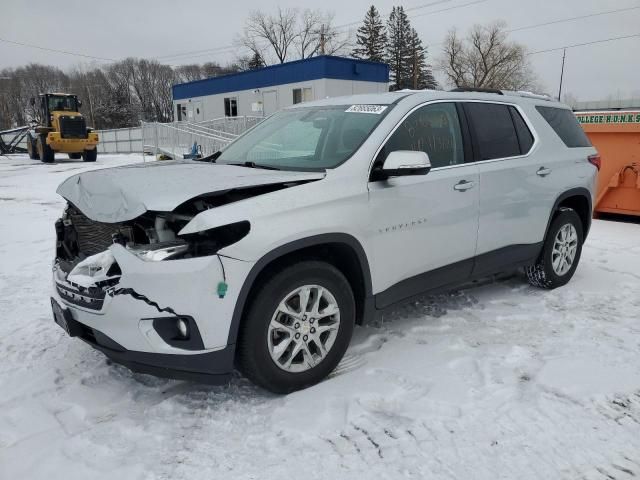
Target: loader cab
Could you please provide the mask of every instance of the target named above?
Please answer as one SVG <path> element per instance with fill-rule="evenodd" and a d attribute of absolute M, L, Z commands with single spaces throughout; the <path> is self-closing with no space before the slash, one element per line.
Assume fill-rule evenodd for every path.
<path fill-rule="evenodd" d="M 50 94 L 39 94 L 40 112 L 42 123 L 48 127 L 51 127 L 52 115 L 53 112 L 78 112 L 81 104 L 76 95 L 54 93 Z M 35 105 L 35 98 L 32 98 L 32 105 Z"/>

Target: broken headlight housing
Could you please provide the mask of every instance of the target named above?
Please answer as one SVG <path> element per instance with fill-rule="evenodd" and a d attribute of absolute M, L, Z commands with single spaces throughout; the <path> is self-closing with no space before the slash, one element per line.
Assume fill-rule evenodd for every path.
<path fill-rule="evenodd" d="M 188 243 L 182 242 L 164 242 L 145 245 L 138 245 L 129 248 L 129 251 L 141 259 L 147 261 L 160 261 L 178 258 L 182 258 L 189 249 L 190 247 Z"/>
<path fill-rule="evenodd" d="M 174 241 L 132 246 L 128 247 L 129 251 L 141 259 L 147 261 L 158 261 L 191 258 L 214 255 L 221 249 L 239 241 L 249 233 L 250 225 L 248 221 L 242 221 L 192 234 L 185 235 Z"/>

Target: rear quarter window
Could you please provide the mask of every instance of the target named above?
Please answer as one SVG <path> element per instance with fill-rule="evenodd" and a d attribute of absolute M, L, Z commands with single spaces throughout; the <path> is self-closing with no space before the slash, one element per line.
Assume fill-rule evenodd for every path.
<path fill-rule="evenodd" d="M 567 109 L 543 106 L 536 106 L 537 110 L 560 138 L 564 142 L 567 147 L 572 148 L 591 147 L 591 143 L 581 127 L 572 111 Z"/>
<path fill-rule="evenodd" d="M 529 152 L 532 147 L 534 142 L 534 138 L 526 123 L 519 112 L 515 107 L 510 106 L 509 108 L 510 110 L 518 138 L 520 146 L 520 150 L 523 155 Z"/>

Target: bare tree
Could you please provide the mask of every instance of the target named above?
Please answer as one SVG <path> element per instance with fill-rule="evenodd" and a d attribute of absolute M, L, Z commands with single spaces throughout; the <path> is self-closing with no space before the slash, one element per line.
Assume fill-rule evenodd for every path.
<path fill-rule="evenodd" d="M 256 11 L 252 12 L 247 20 L 244 33 L 242 40 L 243 45 L 249 49 L 254 53 L 261 53 L 258 43 L 262 41 L 266 42 L 280 63 L 285 62 L 296 39 L 298 34 L 296 26 L 298 11 L 295 9 L 283 9 L 279 7 L 275 15 L 268 15 L 260 11 Z"/>
<path fill-rule="evenodd" d="M 181 82 L 189 82 L 199 80 L 204 78 L 202 66 L 198 64 L 187 64 L 175 67 L 176 76 L 177 80 Z"/>
<path fill-rule="evenodd" d="M 319 10 L 306 9 L 306 10 L 278 8 L 276 15 L 269 15 L 260 11 L 253 11 L 247 20 L 243 36 L 235 40 L 238 45 L 247 49 L 250 53 L 249 57 L 265 60 L 275 57 L 275 63 L 282 63 L 293 58 L 298 59 L 304 59 L 319 55 L 330 55 L 345 51 L 350 46 L 351 32 L 341 30 L 333 26 L 333 15 Z"/>
<path fill-rule="evenodd" d="M 298 56 L 302 59 L 314 56 L 320 48 L 320 36 L 322 32 L 322 27 L 324 19 L 322 13 L 318 10 L 307 9 L 302 12 L 301 17 L 300 25 L 297 37 Z"/>
<path fill-rule="evenodd" d="M 455 29 L 449 32 L 446 38 L 443 55 L 440 66 L 451 84 L 457 87 L 490 88 L 510 90 L 517 90 L 531 88 L 535 85 L 535 76 L 528 61 L 525 47 L 515 42 L 509 41 L 503 21 L 486 25 L 476 25 L 471 29 L 466 38 L 461 39 Z"/>
<path fill-rule="evenodd" d="M 300 60 L 318 55 L 333 55 L 346 49 L 350 44 L 350 31 L 341 31 L 333 26 L 334 14 L 308 9 L 301 13 L 296 43 Z"/>

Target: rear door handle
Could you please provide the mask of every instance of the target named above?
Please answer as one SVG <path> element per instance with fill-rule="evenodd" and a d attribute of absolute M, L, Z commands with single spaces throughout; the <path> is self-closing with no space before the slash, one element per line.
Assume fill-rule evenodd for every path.
<path fill-rule="evenodd" d="M 476 185 L 473 181 L 462 180 L 453 186 L 454 190 L 463 192 L 472 188 Z"/>
<path fill-rule="evenodd" d="M 536 174 L 541 177 L 544 177 L 550 174 L 552 170 L 548 168 L 544 167 L 540 167 L 537 171 Z"/>

